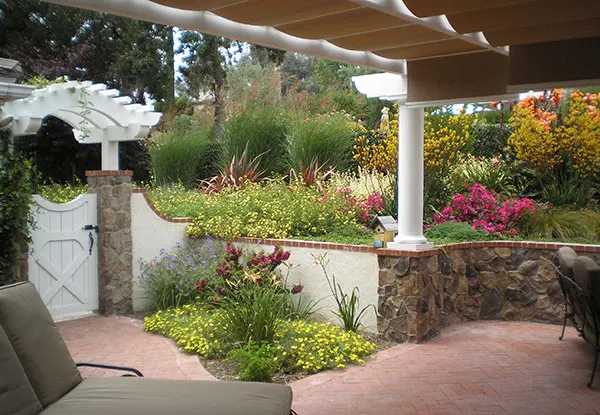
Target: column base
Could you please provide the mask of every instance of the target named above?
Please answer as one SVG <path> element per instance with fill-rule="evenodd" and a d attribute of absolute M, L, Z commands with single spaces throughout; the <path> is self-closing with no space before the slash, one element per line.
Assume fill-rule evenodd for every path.
<path fill-rule="evenodd" d="M 434 244 L 430 242 L 418 243 L 405 243 L 389 242 L 386 246 L 387 249 L 397 250 L 416 251 L 429 250 L 434 248 Z"/>
<path fill-rule="evenodd" d="M 434 248 L 434 244 L 428 241 L 424 236 L 420 236 L 416 237 L 406 236 L 400 237 L 396 236 L 393 241 L 387 243 L 386 248 L 390 249 L 399 250 L 419 251 L 432 249 Z"/>

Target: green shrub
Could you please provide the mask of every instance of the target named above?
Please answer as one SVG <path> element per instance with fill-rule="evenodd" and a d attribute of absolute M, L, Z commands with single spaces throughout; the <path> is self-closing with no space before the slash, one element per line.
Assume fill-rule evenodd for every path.
<path fill-rule="evenodd" d="M 473 147 L 472 154 L 477 157 L 484 157 L 488 158 L 497 157 L 503 154 L 506 150 L 507 139 L 510 134 L 508 130 L 508 125 L 481 123 L 474 123 L 470 128 L 470 132 L 473 142 Z"/>
<path fill-rule="evenodd" d="M 244 286 L 229 294 L 221 300 L 221 311 L 220 318 L 221 324 L 232 339 L 240 344 L 245 345 L 252 341 L 258 343 L 267 342 L 272 343 L 277 327 L 281 320 L 287 317 L 288 311 L 288 294 L 282 292 L 274 286 Z"/>
<path fill-rule="evenodd" d="M 239 190 L 231 193 L 222 193 L 212 196 L 202 205 L 193 222 L 187 229 L 188 235 L 199 237 L 206 235 L 222 237 L 236 237 L 243 236 L 269 238 L 287 238 L 294 235 L 310 236 L 328 234 L 341 225 L 357 225 L 358 211 L 350 210 L 345 195 L 332 188 L 322 190 L 295 185 L 290 185 L 280 182 L 273 182 L 265 185 L 250 184 Z"/>
<path fill-rule="evenodd" d="M 272 106 L 262 107 L 254 106 L 247 106 L 244 111 L 231 117 L 226 121 L 224 136 L 222 140 L 222 155 L 219 168 L 223 169 L 235 156 L 238 160 L 246 150 L 247 158 L 252 159 L 260 156 L 258 164 L 258 170 L 263 171 L 268 175 L 275 173 L 283 173 L 285 169 L 284 157 L 285 153 L 286 117 L 280 107 Z"/>
<path fill-rule="evenodd" d="M 259 345 L 254 342 L 250 342 L 249 344 L 240 349 L 235 349 L 229 352 L 227 356 L 229 360 L 237 362 L 239 366 L 240 376 L 240 380 L 245 381 L 269 382 L 272 378 L 275 370 L 275 366 L 274 359 L 276 355 L 275 347 L 269 343 L 263 343 Z"/>
<path fill-rule="evenodd" d="M 540 183 L 541 191 L 540 189 L 539 199 L 554 206 L 561 207 L 570 207 L 576 209 L 581 209 L 588 208 L 593 203 L 598 192 L 597 183 L 575 177 L 575 175 L 564 177 L 566 176 L 556 175 L 555 176 L 544 178 Z"/>
<path fill-rule="evenodd" d="M 474 229 L 467 222 L 445 222 L 428 228 L 425 233 L 426 238 L 432 241 L 438 245 L 442 244 L 459 242 L 474 241 L 479 241 L 490 240 L 491 238 L 490 234 L 484 231 Z"/>
<path fill-rule="evenodd" d="M 477 158 L 470 156 L 462 163 L 456 166 L 452 171 L 448 179 L 448 186 L 453 194 L 463 193 L 466 187 L 470 186 L 474 183 L 478 183 L 490 190 L 510 195 L 515 194 L 516 190 L 513 184 L 513 173 L 508 165 L 504 161 L 497 159 Z"/>
<path fill-rule="evenodd" d="M 546 239 L 573 242 L 596 243 L 600 242 L 600 212 L 595 210 L 570 210 L 562 208 L 555 208 L 551 209 L 541 209 L 533 214 L 531 220 L 526 223 L 522 230 L 524 237 L 531 239 Z"/>
<path fill-rule="evenodd" d="M 346 224 L 340 223 L 327 233 L 322 235 L 294 235 L 290 237 L 291 239 L 308 240 L 339 243 L 344 244 L 361 245 L 372 246 L 374 238 L 373 232 L 360 226 L 353 224 Z"/>
<path fill-rule="evenodd" d="M 47 185 L 38 186 L 37 193 L 49 201 L 56 203 L 66 203 L 87 192 L 88 186 L 80 183 L 75 185 L 67 184 L 52 183 Z"/>
<path fill-rule="evenodd" d="M 0 285 L 8 284 L 14 282 L 16 276 L 14 267 L 17 259 L 17 247 L 29 240 L 29 225 L 31 221 L 30 208 L 32 199 L 31 170 L 31 165 L 29 161 L 23 160 L 14 154 L 12 143 L 12 136 L 9 130 L 0 130 L 0 242 Z"/>
<path fill-rule="evenodd" d="M 319 163 L 327 168 L 334 167 L 339 171 L 346 171 L 354 164 L 352 156 L 353 141 L 352 134 L 349 127 L 349 123 L 353 122 L 351 118 L 341 113 L 336 113 L 303 119 L 298 118 L 289 124 L 287 135 L 287 157 L 290 168 L 297 169 L 300 165 L 307 166 L 316 158 Z"/>
<path fill-rule="evenodd" d="M 212 125 L 201 125 L 193 120 L 192 116 L 178 116 L 163 130 L 153 134 L 149 142 L 149 151 L 152 163 L 152 170 L 155 182 L 159 186 L 166 186 L 176 183 L 181 183 L 187 188 L 192 188 L 198 179 L 203 179 L 215 174 L 218 166 L 215 162 L 220 150 L 212 138 Z"/>
<path fill-rule="evenodd" d="M 159 256 L 149 261 L 141 261 L 142 274 L 140 278 L 141 282 L 152 298 L 157 309 L 165 309 L 171 307 L 177 307 L 191 302 L 200 297 L 207 297 L 212 295 L 203 288 L 212 281 L 219 280 L 216 271 L 217 265 L 225 253 L 221 242 L 208 239 L 202 240 L 188 240 L 185 245 L 178 245 L 175 249 L 168 251 L 163 249 Z"/>

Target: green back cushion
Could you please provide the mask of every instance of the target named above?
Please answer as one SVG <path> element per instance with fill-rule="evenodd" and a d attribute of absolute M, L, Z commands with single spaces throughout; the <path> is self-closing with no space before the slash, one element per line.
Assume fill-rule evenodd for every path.
<path fill-rule="evenodd" d="M 1 326 L 0 328 L 0 413 L 7 415 L 35 415 L 43 409 L 33 389 L 7 336 Z"/>
<path fill-rule="evenodd" d="M 573 249 L 569 247 L 563 247 L 559 249 L 558 254 L 560 269 L 564 276 L 569 277 L 567 278 L 573 279 L 573 262 L 577 255 Z"/>
<path fill-rule="evenodd" d="M 575 259 L 573 264 L 574 276 L 576 282 L 592 300 L 591 308 L 595 310 L 597 316 L 600 320 L 600 265 L 596 264 L 590 257 L 580 256 Z"/>
<path fill-rule="evenodd" d="M 3 328 L 43 408 L 57 400 L 82 381 L 82 379 L 55 325 L 53 320 L 32 283 L 26 282 L 0 287 L 0 324 Z"/>

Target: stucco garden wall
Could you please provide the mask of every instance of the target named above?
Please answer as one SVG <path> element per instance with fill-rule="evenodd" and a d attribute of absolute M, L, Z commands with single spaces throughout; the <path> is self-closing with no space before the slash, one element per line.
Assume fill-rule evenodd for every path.
<path fill-rule="evenodd" d="M 301 295 L 320 301 L 317 307 L 320 309 L 319 314 L 327 320 L 337 323 L 340 321 L 331 311 L 337 311 L 337 306 L 331 292 L 321 266 L 316 263 L 315 258 L 321 255 L 326 255 L 327 265 L 327 272 L 330 277 L 334 276 L 345 292 L 350 294 L 354 286 L 359 287 L 360 303 L 360 309 L 369 304 L 376 306 L 378 300 L 377 289 L 377 279 L 378 265 L 377 254 L 367 247 L 305 241 L 280 241 L 266 240 L 263 244 L 252 238 L 240 238 L 238 243 L 256 251 L 272 252 L 276 243 L 291 253 L 289 263 L 293 266 L 288 275 L 288 286 L 295 284 L 302 284 L 304 288 Z M 377 322 L 375 307 L 370 307 L 362 320 L 363 328 L 366 332 L 377 333 Z"/>
<path fill-rule="evenodd" d="M 377 305 L 378 266 L 377 257 L 374 248 L 339 244 L 284 240 L 262 240 L 250 238 L 238 238 L 235 243 L 244 245 L 256 251 L 264 250 L 271 253 L 276 243 L 291 253 L 289 262 L 294 266 L 288 277 L 288 285 L 299 283 L 305 286 L 302 295 L 321 301 L 318 305 L 319 312 L 326 320 L 337 321 L 337 317 L 330 312 L 337 309 L 321 268 L 316 263 L 312 255 L 316 256 L 326 254 L 329 261 L 327 269 L 330 276 L 334 275 L 345 291 L 350 293 L 354 286 L 359 287 L 361 308 L 369 304 Z M 169 249 L 185 241 L 185 229 L 190 220 L 184 219 L 171 219 L 159 214 L 148 202 L 143 190 L 135 190 L 131 198 L 132 220 L 133 258 L 133 307 L 136 312 L 149 310 L 151 303 L 139 281 L 141 273 L 140 259 L 147 261 L 157 257 L 162 249 Z M 365 332 L 377 333 L 377 321 L 375 311 L 372 306 L 362 320 Z"/>
<path fill-rule="evenodd" d="M 132 250 L 133 262 L 132 266 L 133 282 L 133 310 L 136 312 L 149 310 L 152 304 L 141 284 L 139 278 L 141 274 L 140 259 L 150 260 L 160 255 L 160 249 L 169 249 L 184 241 L 187 222 L 180 220 L 167 220 L 160 216 L 149 206 L 143 193 L 134 192 L 131 197 L 131 211 L 132 220 L 131 231 L 133 243 Z"/>

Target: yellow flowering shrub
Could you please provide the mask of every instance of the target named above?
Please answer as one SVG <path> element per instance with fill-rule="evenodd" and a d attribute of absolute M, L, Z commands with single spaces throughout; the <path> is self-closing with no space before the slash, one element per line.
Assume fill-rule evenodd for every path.
<path fill-rule="evenodd" d="M 424 128 L 424 160 L 427 168 L 441 168 L 448 172 L 450 167 L 462 159 L 463 149 L 470 139 L 469 128 L 473 118 L 467 114 L 452 114 L 449 109 L 434 109 L 426 112 Z M 393 172 L 397 171 L 398 155 L 398 128 L 397 105 L 394 105 L 394 114 L 390 116 L 389 129 L 378 129 L 358 136 L 355 140 L 353 156 L 359 166 L 368 170 L 378 172 Z"/>
<path fill-rule="evenodd" d="M 470 139 L 469 128 L 472 121 L 471 115 L 463 113 L 454 115 L 450 114 L 449 110 L 434 110 L 426 113 L 424 127 L 424 159 L 426 169 L 437 169 L 447 174 L 454 165 L 463 160 L 464 156 L 464 149 Z"/>
<path fill-rule="evenodd" d="M 309 322 L 300 320 L 282 322 L 279 327 L 275 338 L 277 354 L 276 358 L 284 368 L 289 368 L 293 371 L 305 371 L 313 373 L 332 368 L 343 368 L 348 364 L 364 364 L 364 358 L 374 352 L 376 345 L 366 340 L 360 335 L 353 332 L 346 332 L 341 327 L 328 323 Z"/>
<path fill-rule="evenodd" d="M 211 313 L 204 305 L 198 304 L 188 304 L 181 307 L 162 310 L 150 316 L 144 317 L 144 329 L 149 332 L 157 333 L 170 338 L 185 352 L 194 353 L 209 358 L 224 355 L 225 332 L 224 328 L 219 326 L 218 310 Z"/>
<path fill-rule="evenodd" d="M 583 94 L 580 90 L 571 94 L 569 101 L 569 111 L 561 120 L 560 105 L 562 98 L 563 90 L 558 89 L 538 97 L 528 97 L 514 106 L 510 122 L 513 131 L 508 140 L 508 147 L 515 154 L 516 158 L 533 166 L 541 173 L 549 174 L 553 168 L 563 163 L 570 164 L 579 177 L 598 177 L 600 170 L 600 94 Z"/>
<path fill-rule="evenodd" d="M 350 211 L 344 194 L 332 188 L 320 190 L 315 187 L 310 188 L 299 185 L 289 185 L 279 182 L 273 182 L 265 185 L 251 184 L 235 192 L 213 195 L 206 200 L 187 229 L 188 236 L 200 237 L 207 235 L 218 237 L 240 237 L 240 236 L 283 239 L 292 236 L 325 235 L 340 226 L 353 226 L 360 227 L 357 223 L 357 212 Z"/>
<path fill-rule="evenodd" d="M 36 192 L 46 199 L 55 203 L 65 203 L 70 201 L 82 194 L 87 193 L 88 186 L 77 183 L 76 185 L 52 183 L 52 184 L 39 186 Z"/>
<path fill-rule="evenodd" d="M 398 116 L 392 116 L 389 122 L 390 129 L 380 129 L 367 132 L 356 137 L 353 149 L 353 157 L 361 168 L 376 172 L 394 172 L 397 170 L 398 154 Z"/>
<path fill-rule="evenodd" d="M 600 177 L 600 94 L 588 94 L 584 95 L 579 91 L 577 91 L 570 96 L 570 103 L 569 112 L 564 119 L 564 123 L 558 134 L 562 141 L 563 148 L 568 150 L 570 154 L 573 167 L 580 176 L 587 176 Z"/>
<path fill-rule="evenodd" d="M 547 99 L 529 97 L 519 102 L 514 108 L 509 122 L 513 131 L 508 139 L 508 147 L 516 156 L 520 160 L 528 163 L 543 172 L 549 172 L 558 164 L 562 162 L 562 158 L 560 154 L 560 145 L 559 136 L 554 127 L 556 116 L 547 104 Z"/>
<path fill-rule="evenodd" d="M 366 357 L 375 352 L 375 344 L 366 340 L 359 334 L 344 331 L 341 327 L 328 323 L 311 322 L 300 320 L 281 320 L 277 327 L 271 349 L 274 364 L 278 370 L 289 372 L 306 372 L 313 373 L 332 368 L 342 368 L 349 364 L 363 364 Z M 221 357 L 231 350 L 240 346 L 232 342 L 227 336 L 225 327 L 221 326 L 223 319 L 219 318 L 220 310 L 211 310 L 199 304 L 190 304 L 177 308 L 160 311 L 153 315 L 144 318 L 144 330 L 172 338 L 181 349 L 189 353 L 195 353 L 208 358 Z"/>

